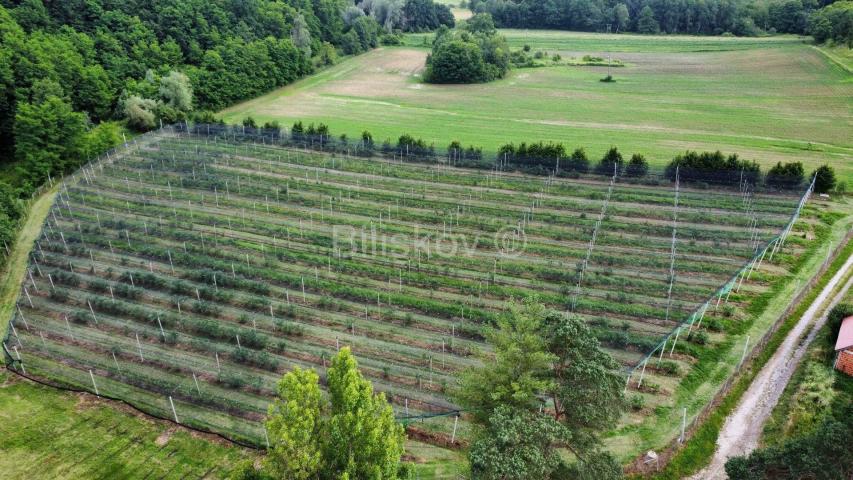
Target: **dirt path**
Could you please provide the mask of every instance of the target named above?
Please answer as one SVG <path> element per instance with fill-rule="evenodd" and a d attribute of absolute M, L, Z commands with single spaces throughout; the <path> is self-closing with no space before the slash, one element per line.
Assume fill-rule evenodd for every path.
<path fill-rule="evenodd" d="M 842 280 L 853 264 L 853 257 L 850 257 L 820 293 L 749 387 L 734 412 L 727 418 L 717 441 L 717 448 L 709 466 L 689 479 L 694 480 L 714 480 L 728 478 L 723 467 L 730 457 L 747 454 L 756 448 L 765 422 L 770 415 L 806 350 L 818 331 L 826 321 L 826 314 L 815 318 L 819 312 L 828 312 L 833 305 L 842 299 L 846 291 L 853 283 L 853 279 L 849 280 L 839 293 L 835 296 L 827 309 L 822 309 L 829 296 Z M 803 342 L 799 341 L 807 330 L 809 334 Z"/>

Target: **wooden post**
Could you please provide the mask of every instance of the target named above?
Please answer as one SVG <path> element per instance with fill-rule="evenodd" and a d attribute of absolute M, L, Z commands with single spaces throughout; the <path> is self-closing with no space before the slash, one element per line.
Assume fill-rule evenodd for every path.
<path fill-rule="evenodd" d="M 70 323 L 68 320 L 68 319 L 67 315 L 63 314 L 70 337 L 71 337 L 72 341 L 76 340 L 75 339 L 71 329 Z"/>
<path fill-rule="evenodd" d="M 458 414 L 457 414 L 454 419 L 454 423 L 453 430 L 451 438 L 451 444 L 455 443 L 455 437 L 457 429 L 458 423 L 458 418 L 459 418 Z"/>

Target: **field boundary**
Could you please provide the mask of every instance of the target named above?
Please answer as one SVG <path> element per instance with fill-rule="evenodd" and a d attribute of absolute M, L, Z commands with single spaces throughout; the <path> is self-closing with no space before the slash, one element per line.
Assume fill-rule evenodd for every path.
<path fill-rule="evenodd" d="M 790 320 L 790 316 L 798 309 L 802 307 L 803 300 L 814 293 L 813 289 L 819 283 L 849 245 L 853 235 L 853 231 L 848 231 L 844 238 L 842 243 L 820 267 L 778 317 L 771 327 L 749 351 L 740 368 L 724 382 L 712 399 L 694 418 L 687 426 L 683 443 L 679 443 L 678 439 L 672 439 L 664 450 L 658 453 L 659 457 L 658 464 L 652 467 L 643 463 L 643 457 L 636 458 L 626 470 L 626 474 L 635 474 L 644 475 L 662 473 L 672 460 L 705 424 L 708 419 L 729 396 L 735 386 L 752 375 L 757 374 L 757 370 L 753 371 L 760 356 L 765 353 L 773 353 L 765 348 L 785 324 Z M 736 405 L 743 392 L 739 392 L 738 398 L 734 400 Z"/>
<path fill-rule="evenodd" d="M 207 138 L 217 138 L 237 142 L 251 143 L 261 146 L 295 149 L 316 153 L 382 161 L 394 164 L 405 163 L 436 165 L 473 171 L 488 172 L 496 178 L 526 176 L 546 179 L 550 182 L 572 180 L 608 181 L 614 174 L 611 170 L 599 171 L 597 161 L 590 159 L 584 171 L 572 167 L 569 152 L 564 152 L 562 157 L 546 157 L 535 154 L 524 156 L 480 148 L 474 150 L 462 148 L 453 152 L 446 152 L 443 147 L 413 143 L 404 145 L 373 142 L 367 143 L 363 140 L 342 139 L 326 134 L 314 134 L 294 132 L 288 129 L 251 127 L 229 124 L 194 124 L 185 122 L 165 127 L 174 134 Z M 683 188 L 711 193 L 710 187 L 732 191 L 737 189 L 743 194 L 750 193 L 796 195 L 801 198 L 802 187 L 809 188 L 812 179 L 807 177 L 797 186 L 776 188 L 767 186 L 759 174 L 742 170 L 714 170 L 696 169 L 682 166 L 678 168 Z M 675 184 L 676 171 L 665 166 L 649 165 L 645 173 L 638 175 L 628 174 L 626 160 L 616 177 L 621 183 L 646 187 L 659 187 L 663 184 Z M 412 137 L 413 142 L 423 141 Z"/>
<path fill-rule="evenodd" d="M 819 52 L 833 63 L 844 70 L 848 73 L 853 73 L 853 70 L 838 59 L 834 55 L 822 48 L 811 44 L 811 47 Z"/>

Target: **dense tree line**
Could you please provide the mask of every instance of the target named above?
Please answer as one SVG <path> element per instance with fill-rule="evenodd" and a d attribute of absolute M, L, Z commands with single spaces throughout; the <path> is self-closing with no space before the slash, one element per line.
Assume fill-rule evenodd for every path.
<path fill-rule="evenodd" d="M 375 47 L 394 30 L 423 31 L 454 23 L 449 9 L 430 0 L 367 0 L 357 7 L 349 0 L 0 0 L 0 162 L 16 164 L 8 168 L 10 184 L 0 186 L 0 239 L 10 245 L 24 206 L 20 200 L 29 196 L 50 177 L 58 177 L 120 142 L 122 126 L 141 132 L 198 115 L 203 122 L 212 120 L 208 113 L 291 82 L 336 59 L 338 53 L 355 54 Z"/>
<path fill-rule="evenodd" d="M 362 0 L 355 6 L 348 7 L 345 18 L 352 18 L 366 15 L 372 18 L 387 32 L 398 30 L 409 32 L 420 32 L 433 30 L 443 25 L 451 28 L 455 26 L 455 20 L 451 11 L 447 5 L 437 3 L 432 0 Z"/>
<path fill-rule="evenodd" d="M 646 157 L 636 152 L 627 160 L 616 146 L 612 146 L 598 159 L 590 159 L 584 148 L 576 148 L 570 152 L 563 143 L 555 142 L 535 142 L 507 143 L 500 146 L 495 153 L 487 157 L 481 147 L 470 145 L 464 146 L 458 141 L 452 141 L 445 150 L 436 149 L 434 144 L 405 133 L 394 142 L 389 138 L 378 145 L 369 131 L 363 131 L 360 139 L 350 140 L 346 135 L 334 136 L 327 125 L 323 124 L 305 126 L 301 121 L 293 124 L 290 130 L 290 140 L 302 146 L 350 152 L 357 155 L 368 156 L 376 154 L 403 156 L 414 161 L 436 162 L 446 160 L 457 166 L 485 169 L 517 170 L 525 173 L 576 178 L 582 174 L 592 174 L 632 178 L 641 181 L 649 175 L 657 175 L 675 182 L 676 174 L 681 182 L 735 186 L 741 185 L 762 186 L 778 190 L 804 189 L 814 178 L 814 192 L 819 193 L 846 193 L 846 184 L 838 181 L 831 166 L 823 165 L 807 175 L 801 162 L 779 163 L 764 173 L 756 162 L 741 159 L 737 154 L 725 155 L 721 152 L 705 152 L 687 151 L 674 157 L 662 171 L 653 172 Z M 277 139 L 282 138 L 278 124 L 266 124 L 261 128 L 250 118 L 246 118 L 242 125 L 257 129 L 247 132 Z"/>
<path fill-rule="evenodd" d="M 678 176 L 683 181 L 700 181 L 710 183 L 735 184 L 746 183 L 754 185 L 760 181 L 760 168 L 757 163 L 740 159 L 736 153 L 726 156 L 719 152 L 699 152 L 689 151 L 684 154 L 676 156 L 668 165 L 666 169 L 666 176 L 673 180 Z M 796 183 L 798 185 L 802 180 L 801 176 Z"/>
<path fill-rule="evenodd" d="M 813 36 L 816 42 L 821 43 L 832 41 L 838 44 L 846 45 L 849 48 L 853 48 L 853 1 L 845 0 L 833 3 L 815 12 L 809 17 L 808 30 Z"/>
<path fill-rule="evenodd" d="M 615 32 L 628 31 L 641 33 L 696 34 L 716 35 L 727 33 L 738 35 L 757 35 L 761 33 L 787 33 L 804 34 L 810 32 L 810 16 L 831 1 L 823 0 L 772 0 L 768 2 L 760 0 L 658 0 L 471 0 L 470 7 L 474 13 L 490 13 L 499 27 L 516 28 L 544 28 L 587 31 L 608 31 Z M 823 18 L 841 19 L 844 15 L 839 13 L 850 6 L 831 9 Z M 836 30 L 823 28 L 821 32 Z"/>
<path fill-rule="evenodd" d="M 488 82 L 505 76 L 510 67 L 510 59 L 509 48 L 504 37 L 498 34 L 491 16 L 487 14 L 478 14 L 469 19 L 460 31 L 451 31 L 445 27 L 439 28 L 436 32 L 431 54 L 427 57 L 424 78 L 426 82 L 455 84 Z"/>

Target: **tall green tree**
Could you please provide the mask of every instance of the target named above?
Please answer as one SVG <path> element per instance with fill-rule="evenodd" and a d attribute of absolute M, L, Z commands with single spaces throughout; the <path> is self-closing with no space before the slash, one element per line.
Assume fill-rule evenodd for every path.
<path fill-rule="evenodd" d="M 74 111 L 68 101 L 55 95 L 50 95 L 36 103 L 25 102 L 18 104 L 14 126 L 16 157 L 18 164 L 17 170 L 21 178 L 33 187 L 37 186 L 46 181 L 49 175 L 53 176 L 81 163 L 82 138 L 87 128 L 85 115 Z"/>
<path fill-rule="evenodd" d="M 346 475 L 350 479 L 396 479 L 400 466 L 400 459 L 404 451 L 405 434 L 402 426 L 395 421 L 392 409 L 382 393 L 374 394 L 372 386 L 358 370 L 356 361 L 348 347 L 343 347 L 332 360 L 327 376 L 331 407 L 325 455 L 328 468 L 340 476 Z"/>
<path fill-rule="evenodd" d="M 478 479 L 565 478 L 566 472 L 576 472 L 575 477 L 607 479 L 621 477 L 619 466 L 610 456 L 599 450 L 598 432 L 614 426 L 624 408 L 623 387 L 624 383 L 615 361 L 601 349 L 595 336 L 579 318 L 549 310 L 535 298 L 528 298 L 522 303 L 510 303 L 508 310 L 485 335 L 494 350 L 494 358 L 486 359 L 484 366 L 464 372 L 454 396 L 457 402 L 470 411 L 477 431 L 470 453 L 473 477 Z M 554 453 L 554 447 L 569 447 L 579 460 L 575 465 L 565 465 Z"/>
<path fill-rule="evenodd" d="M 648 172 L 648 163 L 644 156 L 640 154 L 634 154 L 629 161 L 625 169 L 625 175 L 633 177 L 640 177 L 645 176 Z"/>
<path fill-rule="evenodd" d="M 270 437 L 271 451 L 265 460 L 264 473 L 277 478 L 298 479 L 353 479 L 394 480 L 408 476 L 408 467 L 400 462 L 404 451 L 405 434 L 402 426 L 395 421 L 393 411 L 382 393 L 375 394 L 369 381 L 363 377 L 349 348 L 345 346 L 335 355 L 327 372 L 328 395 L 325 399 L 319 390 L 318 377 L 314 372 L 296 368 L 284 375 L 278 387 L 278 397 L 270 408 L 266 425 Z"/>
<path fill-rule="evenodd" d="M 654 15 L 654 13 L 650 6 L 646 5 L 640 12 L 637 22 L 637 32 L 644 34 L 655 34 L 660 32 L 660 26 Z"/>
<path fill-rule="evenodd" d="M 814 178 L 814 191 L 817 193 L 826 193 L 831 191 L 835 186 L 837 181 L 834 170 L 830 165 L 823 165 L 815 170 L 812 174 Z"/>
<path fill-rule="evenodd" d="M 530 298 L 523 303 L 510 302 L 507 314 L 499 317 L 495 327 L 487 329 L 485 333 L 486 340 L 494 348 L 494 358 L 487 361 L 485 367 L 465 370 L 461 375 L 459 387 L 455 394 L 456 401 L 471 411 L 476 423 L 487 424 L 493 412 L 502 405 L 521 410 L 537 410 L 543 403 L 541 396 L 544 392 L 553 391 L 556 386 L 555 380 L 549 373 L 556 356 L 547 351 L 545 339 L 541 336 L 546 308 Z"/>
<path fill-rule="evenodd" d="M 611 147 L 602 158 L 595 169 L 596 173 L 603 175 L 619 175 L 623 172 L 624 162 L 623 157 L 616 147 Z"/>
<path fill-rule="evenodd" d="M 614 7 L 613 12 L 613 19 L 616 29 L 617 33 L 621 31 L 626 30 L 629 24 L 630 16 L 629 11 L 627 7 L 624 3 L 619 3 Z"/>
<path fill-rule="evenodd" d="M 266 426 L 271 445 L 264 462 L 267 472 L 277 478 L 286 478 L 296 480 L 306 480 L 318 478 L 322 468 L 322 446 L 324 430 L 323 403 L 317 375 L 313 370 L 304 370 L 298 367 L 284 375 L 278 385 L 276 400 L 269 408 Z"/>
<path fill-rule="evenodd" d="M 574 449 L 579 451 L 595 444 L 597 433 L 614 425 L 624 409 L 623 387 L 624 379 L 615 360 L 601 348 L 598 340 L 590 329 L 579 317 L 546 310 L 541 335 L 546 341 L 546 350 L 555 357 L 548 374 L 554 385 L 548 393 L 553 407 L 554 418 L 568 428 L 572 436 L 567 443 Z"/>
<path fill-rule="evenodd" d="M 164 103 L 181 112 L 187 113 L 192 110 L 193 93 L 189 78 L 185 74 L 175 71 L 170 71 L 168 75 L 164 76 L 160 81 L 159 94 Z"/>

